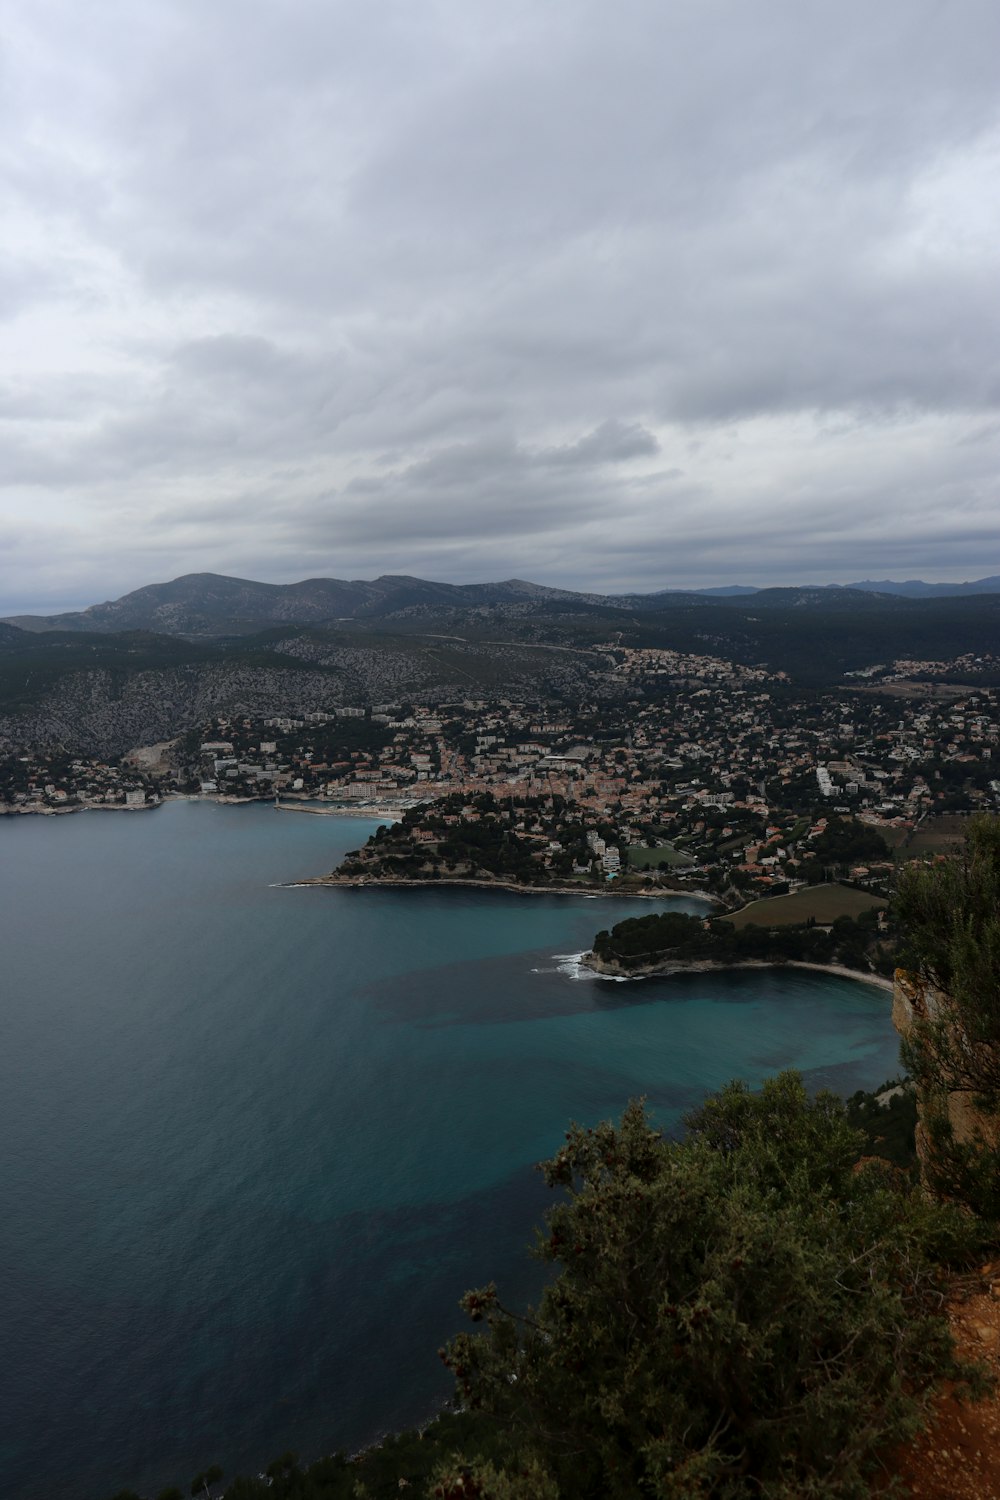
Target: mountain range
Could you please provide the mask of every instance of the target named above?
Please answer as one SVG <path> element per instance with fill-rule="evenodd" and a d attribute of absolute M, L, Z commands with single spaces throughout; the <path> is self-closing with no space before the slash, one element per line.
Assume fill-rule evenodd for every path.
<path fill-rule="evenodd" d="M 244 634 L 272 626 L 385 621 L 455 612 L 493 611 L 500 607 L 526 612 L 547 604 L 618 609 L 655 613 L 711 600 L 721 605 L 753 602 L 754 607 L 789 607 L 814 605 L 837 610 L 868 602 L 873 594 L 882 600 L 943 598 L 1000 593 L 1000 575 L 960 584 L 935 584 L 914 580 L 899 583 L 886 580 L 840 585 L 769 588 L 736 585 L 712 588 L 612 595 L 564 590 L 515 579 L 492 583 L 458 585 L 428 581 L 404 575 L 384 575 L 372 581 L 314 578 L 291 584 L 270 584 L 209 573 L 196 573 L 140 589 L 80 611 L 51 615 L 15 615 L 0 622 L 26 631 L 107 633 L 138 630 L 195 639 Z"/>
<path fill-rule="evenodd" d="M 617 670 L 608 646 L 657 648 L 715 657 L 783 675 L 769 691 L 809 692 L 845 682 L 845 675 L 897 659 L 963 661 L 962 680 L 989 684 L 1000 680 L 1000 590 L 940 598 L 825 587 L 780 588 L 725 594 L 690 592 L 604 596 L 550 588 L 519 580 L 458 586 L 396 575 L 363 582 L 316 578 L 284 586 L 200 573 L 149 587 L 76 613 L 0 621 L 0 746 L 57 744 L 75 753 L 121 754 L 133 746 L 168 740 L 219 713 L 292 714 L 379 703 L 460 701 L 469 698 L 619 703 L 628 696 L 630 677 Z"/>

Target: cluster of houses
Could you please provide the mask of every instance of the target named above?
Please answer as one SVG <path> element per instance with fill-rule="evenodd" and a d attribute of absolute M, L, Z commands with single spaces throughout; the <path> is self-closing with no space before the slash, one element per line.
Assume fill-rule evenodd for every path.
<path fill-rule="evenodd" d="M 134 809 L 158 805 L 161 792 L 152 780 L 128 764 L 83 757 L 70 757 L 60 751 L 28 750 L 18 748 L 0 757 L 0 812 L 54 812 L 80 810 L 84 808 L 123 808 Z"/>
<path fill-rule="evenodd" d="M 505 699 L 341 707 L 294 716 L 221 715 L 175 744 L 169 771 L 14 749 L 0 764 L 0 800 L 9 811 L 92 805 L 148 806 L 170 789 L 224 798 L 319 799 L 342 807 L 405 809 L 459 792 L 472 803 L 478 794 L 544 806 L 590 832 L 576 855 L 576 870 L 614 878 L 632 867 L 657 868 L 656 849 L 674 872 L 715 870 L 760 886 L 795 877 L 796 862 L 824 816 L 851 816 L 902 837 L 932 813 L 1000 807 L 1000 718 L 996 688 L 900 688 L 919 668 L 924 680 L 955 676 L 961 662 L 890 662 L 878 668 L 897 696 L 865 680 L 824 692 L 801 692 L 780 675 L 707 656 L 660 650 L 621 649 L 609 644 L 602 648 L 629 686 L 620 703 L 512 702 Z"/>

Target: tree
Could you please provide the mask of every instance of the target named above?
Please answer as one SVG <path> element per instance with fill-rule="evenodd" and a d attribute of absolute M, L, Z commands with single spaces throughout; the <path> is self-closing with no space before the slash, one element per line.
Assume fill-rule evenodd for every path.
<path fill-rule="evenodd" d="M 861 1497 L 880 1448 L 913 1432 L 924 1396 L 941 1373 L 954 1368 L 947 1324 L 940 1311 L 938 1256 L 959 1251 L 964 1237 L 959 1217 L 899 1185 L 884 1165 L 856 1166 L 861 1143 L 832 1094 L 809 1101 L 797 1076 L 787 1074 L 766 1084 L 760 1096 L 735 1083 L 691 1118 L 684 1143 L 669 1142 L 652 1127 L 640 1102 L 629 1104 L 619 1126 L 571 1127 L 562 1150 L 542 1167 L 548 1183 L 566 1195 L 550 1213 L 537 1252 L 560 1272 L 524 1318 L 504 1308 L 493 1284 L 468 1293 L 462 1306 L 487 1332 L 459 1335 L 443 1352 L 465 1409 L 484 1414 L 505 1437 L 512 1464 L 546 1477 L 556 1494 L 580 1500 L 633 1500 L 634 1496 L 680 1497 Z M 495 1481 L 468 1494 L 504 1493 Z"/>
<path fill-rule="evenodd" d="M 903 963 L 916 983 L 918 1003 L 903 1049 L 904 1059 L 918 1086 L 921 1126 L 930 1148 L 923 1159 L 930 1187 L 965 1204 L 987 1219 L 1000 1219 L 1000 818 L 983 816 L 970 819 L 963 852 L 928 864 L 911 863 L 899 874 L 895 911 L 904 933 Z M 961 1117 L 965 1128 L 955 1129 Z"/>
<path fill-rule="evenodd" d="M 273 1480 L 287 1475 L 297 1468 L 298 1454 L 292 1450 L 286 1450 L 284 1453 L 270 1463 L 265 1471 L 268 1478 Z"/>
<path fill-rule="evenodd" d="M 191 1482 L 190 1491 L 192 1497 L 196 1497 L 203 1492 L 210 1499 L 210 1487 L 222 1479 L 224 1471 L 219 1465 L 214 1464 L 205 1471 L 198 1474 Z"/>
<path fill-rule="evenodd" d="M 1000 850 L 1000 818 L 982 816 L 970 819 L 963 853 L 929 864 L 910 863 L 899 875 L 895 910 L 906 937 L 903 956 L 908 968 L 935 987 L 941 996 L 945 1012 L 937 1031 L 946 1023 L 950 1035 L 938 1058 L 948 1086 L 994 1097 L 1000 1107 Z"/>

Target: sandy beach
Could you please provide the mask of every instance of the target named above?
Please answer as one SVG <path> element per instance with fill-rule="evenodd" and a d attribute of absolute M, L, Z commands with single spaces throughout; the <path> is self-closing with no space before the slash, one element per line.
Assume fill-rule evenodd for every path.
<path fill-rule="evenodd" d="M 339 877 L 332 875 L 305 878 L 289 884 L 295 887 L 321 886 L 330 888 L 375 890 L 384 888 L 395 889 L 428 888 L 434 889 L 463 888 L 485 891 L 502 891 L 522 895 L 563 895 L 597 899 L 609 897 L 662 900 L 678 895 L 711 902 L 715 899 L 700 892 L 683 892 L 656 890 L 616 890 L 610 886 L 596 889 L 574 886 L 536 886 L 507 882 L 456 878 L 428 879 L 401 879 L 361 876 Z"/>
<path fill-rule="evenodd" d="M 673 974 L 717 972 L 756 969 L 776 969 L 793 968 L 830 974 L 869 984 L 892 994 L 893 982 L 885 977 L 835 964 L 828 965 L 792 960 L 770 962 L 765 960 L 747 960 L 731 963 L 722 963 L 710 960 L 699 960 L 686 963 L 670 962 L 650 965 L 634 971 L 629 971 L 603 966 L 600 960 L 595 960 L 593 954 L 587 954 L 580 962 L 598 976 L 616 979 L 639 980 L 655 977 L 665 977 Z"/>

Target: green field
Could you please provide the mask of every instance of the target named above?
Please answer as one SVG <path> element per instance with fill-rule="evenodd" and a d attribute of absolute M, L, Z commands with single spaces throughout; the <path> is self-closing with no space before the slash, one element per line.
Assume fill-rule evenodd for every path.
<path fill-rule="evenodd" d="M 662 847 L 653 849 L 637 846 L 625 846 L 624 850 L 626 854 L 629 867 L 635 869 L 655 869 L 662 863 L 666 863 L 670 866 L 689 865 L 691 861 L 689 856 L 678 851 L 669 844 Z"/>
<path fill-rule="evenodd" d="M 885 899 L 853 888 L 837 884 L 823 884 L 798 891 L 788 895 L 755 901 L 738 912 L 723 918 L 739 929 L 753 923 L 761 926 L 772 927 L 803 924 L 813 917 L 818 925 L 829 925 L 835 918 L 845 915 L 855 918 L 862 912 L 888 905 Z"/>

